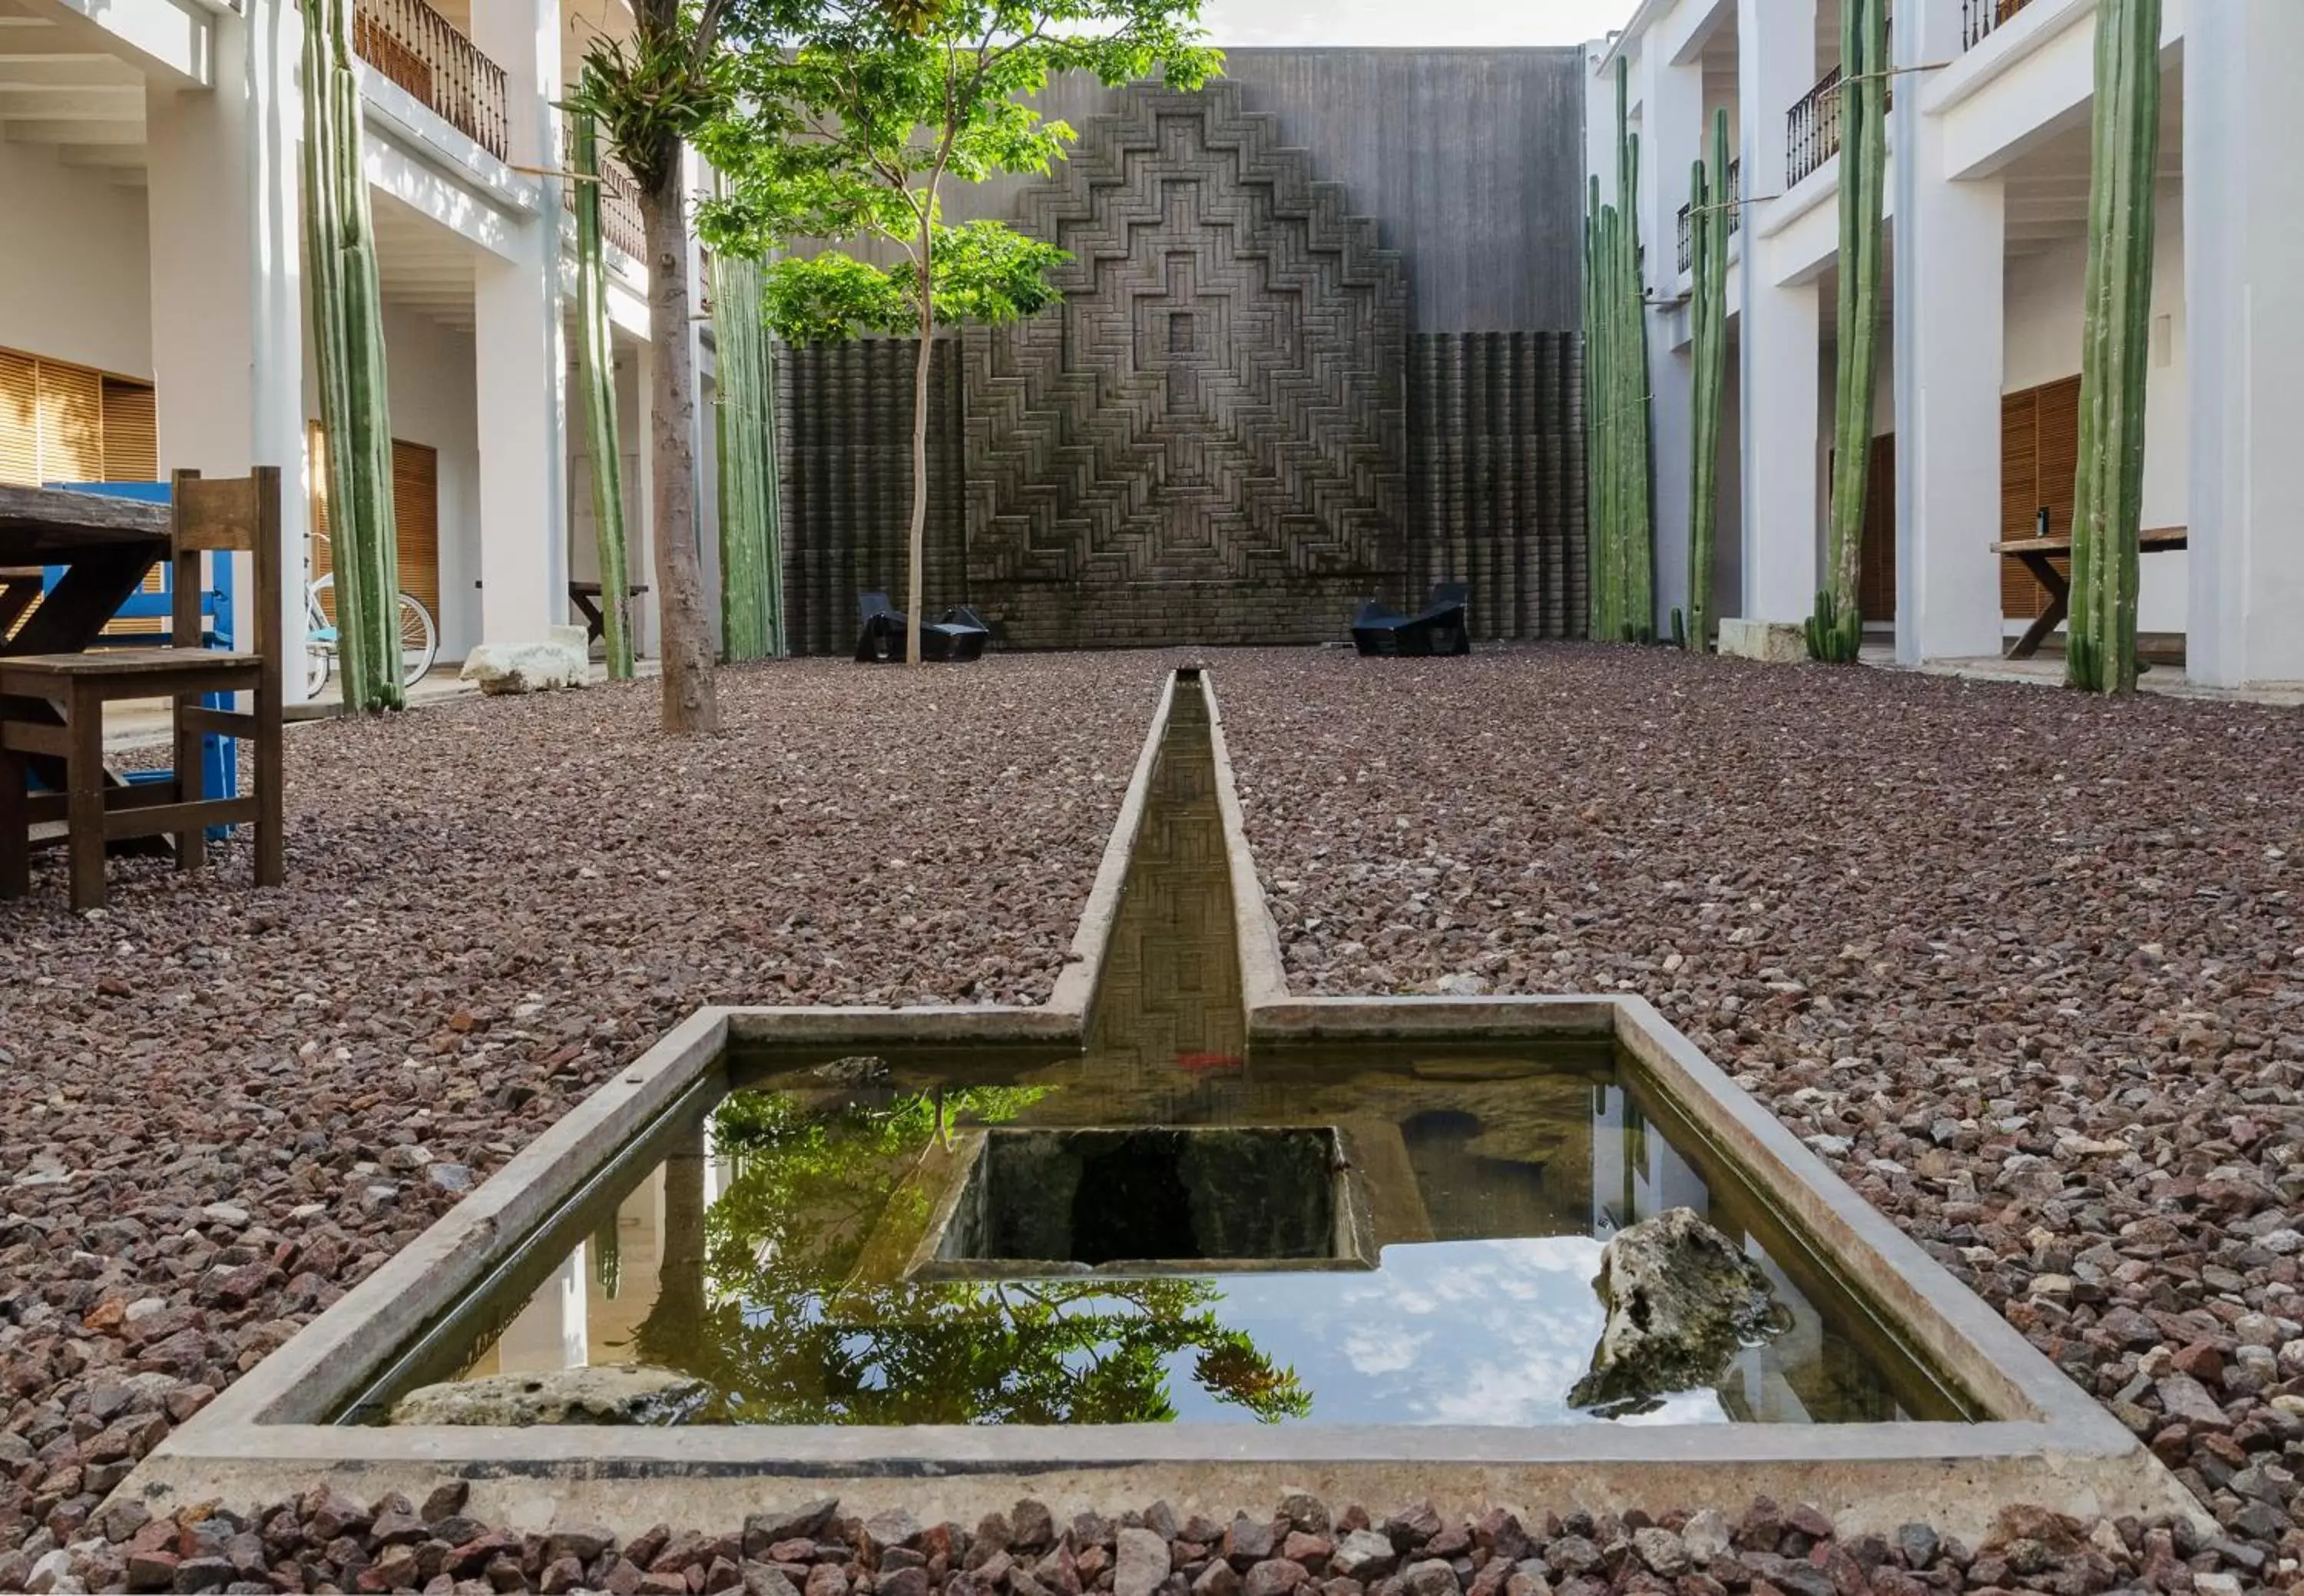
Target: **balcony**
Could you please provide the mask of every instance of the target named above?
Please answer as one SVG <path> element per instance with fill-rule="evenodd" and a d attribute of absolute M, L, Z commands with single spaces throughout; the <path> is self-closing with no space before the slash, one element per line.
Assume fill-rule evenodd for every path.
<path fill-rule="evenodd" d="M 1684 205 L 1678 210 L 1677 243 L 1677 263 L 1679 271 L 1685 273 L 1692 269 L 1693 259 L 1694 216 L 1690 206 Z M 1727 231 L 1732 236 L 1741 231 L 1741 160 L 1732 160 L 1728 167 Z"/>
<path fill-rule="evenodd" d="M 648 254 L 637 181 L 626 166 L 604 149 L 600 153 L 601 227 L 604 242 L 637 260 L 645 260 Z M 563 148 L 565 166 L 572 171 L 575 164 L 573 131 L 563 124 Z M 575 183 L 563 185 L 565 207 L 572 212 L 575 201 Z"/>
<path fill-rule="evenodd" d="M 1788 155 L 1787 188 L 1799 183 L 1837 154 L 1841 146 L 1842 96 L 1840 92 L 1842 69 L 1836 65 L 1788 112 Z"/>
<path fill-rule="evenodd" d="M 2030 4 L 2032 0 L 1962 0 L 1962 50 L 1972 48 Z"/>
<path fill-rule="evenodd" d="M 505 72 L 453 25 L 421 0 L 356 0 L 353 21 L 353 49 L 369 66 L 435 112 L 501 161 L 508 158 Z"/>

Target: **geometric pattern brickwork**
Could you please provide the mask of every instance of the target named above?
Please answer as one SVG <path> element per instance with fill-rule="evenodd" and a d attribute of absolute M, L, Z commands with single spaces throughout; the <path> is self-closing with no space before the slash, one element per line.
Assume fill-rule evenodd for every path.
<path fill-rule="evenodd" d="M 865 338 L 850 344 L 777 348 L 777 401 L 788 632 L 795 653 L 845 654 L 856 644 L 859 594 L 881 590 L 901 608 L 906 588 L 912 412 L 917 339 Z M 931 363 L 928 521 L 926 528 L 924 582 L 931 616 L 966 597 L 961 565 L 964 466 L 960 414 L 960 360 L 953 341 L 940 339 Z"/>
<path fill-rule="evenodd" d="M 1552 639 L 1582 637 L 1586 621 L 1585 484 L 1580 338 L 1574 331 L 1417 335 L 1411 339 L 1410 395 L 1411 441 L 1409 589 L 1418 595 L 1442 580 L 1470 584 L 1470 627 L 1477 637 Z"/>
<path fill-rule="evenodd" d="M 1068 160 L 1023 197 L 1019 225 L 1074 257 L 1054 275 L 1063 298 L 1047 312 L 1004 327 L 965 330 L 966 590 L 1012 644 L 1026 646 L 1324 639 L 1334 635 L 1358 597 L 1397 589 L 1407 573 L 1407 283 L 1397 254 L 1377 247 L 1374 221 L 1350 215 L 1342 185 L 1314 181 L 1306 152 L 1282 147 L 1274 118 L 1243 110 L 1237 86 L 1219 81 L 1193 94 L 1146 84 L 1127 91 L 1117 113 L 1094 119 Z"/>

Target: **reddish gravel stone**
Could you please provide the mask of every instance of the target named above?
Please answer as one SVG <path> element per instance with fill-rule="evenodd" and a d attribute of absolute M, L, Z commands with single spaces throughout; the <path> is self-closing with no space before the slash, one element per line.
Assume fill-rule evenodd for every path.
<path fill-rule="evenodd" d="M 38 1448 L 70 1425 L 106 1434 L 96 1461 L 128 1464 L 407 1241 L 606 1075 L 701 1003 L 1041 1002 L 1055 983 L 1168 663 L 1160 656 L 997 658 L 961 670 L 867 670 L 844 661 L 781 662 L 721 673 L 725 736 L 682 743 L 657 735 L 655 683 L 520 700 L 461 700 L 395 717 L 298 726 L 288 736 L 288 885 L 253 892 L 243 843 L 220 845 L 208 873 L 181 876 L 159 861 L 114 860 L 107 911 L 71 915 L 53 855 L 26 900 L 0 906 L 0 1448 L 21 1438 Z M 52 1468 L 29 1477 L 0 1449 L 0 1549 L 21 1545 L 63 1501 L 95 1508 L 92 1477 Z M 91 1413 L 94 1392 L 126 1384 L 132 1429 Z"/>
<path fill-rule="evenodd" d="M 2127 703 L 1881 670 L 1771 667 L 1652 649 L 1556 647 L 1429 661 L 1364 661 L 1334 651 L 1224 657 L 1213 671 L 1249 835 L 1294 988 L 1318 993 L 1634 991 L 1648 998 L 1932 1252 L 2173 1462 L 2235 1539 L 2274 1558 L 2304 1469 L 2304 1320 L 2294 1217 L 2304 1202 L 2304 717 L 2291 710 L 2149 696 Z M 2270 1507 L 2241 1482 L 2253 1456 Z"/>

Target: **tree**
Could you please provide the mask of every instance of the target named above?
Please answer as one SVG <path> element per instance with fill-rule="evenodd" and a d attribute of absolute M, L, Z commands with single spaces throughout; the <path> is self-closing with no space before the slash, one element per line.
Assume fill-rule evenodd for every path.
<path fill-rule="evenodd" d="M 995 173 L 1045 174 L 1076 134 L 1022 103 L 1056 72 L 1079 70 L 1111 86 L 1159 72 L 1178 88 L 1197 89 L 1220 64 L 1220 55 L 1201 44 L 1196 0 L 734 0 L 728 30 L 743 40 L 734 65 L 741 110 L 716 121 L 704 147 L 732 183 L 729 195 L 707 207 L 703 225 L 715 250 L 755 256 L 802 241 L 875 241 L 902 259 L 885 266 L 837 250 L 780 259 L 768 269 L 764 313 L 787 340 L 809 343 L 882 331 L 916 335 L 911 501 L 908 536 L 907 658 L 920 662 L 929 386 L 935 333 L 943 321 L 1000 322 L 1036 312 L 1055 297 L 1046 273 L 1066 259 L 1062 251 L 989 220 L 951 227 L 941 217 L 944 180 L 978 181 Z"/>
<path fill-rule="evenodd" d="M 655 349 L 652 429 L 655 574 L 659 603 L 664 730 L 675 734 L 713 733 L 718 730 L 713 643 L 696 539 L 693 433 L 695 394 L 687 268 L 691 251 L 688 199 L 682 183 L 683 147 L 728 106 L 732 64 L 718 38 L 730 1 L 636 0 L 636 28 L 629 42 L 599 38 L 589 47 L 569 108 L 592 117 L 637 182 L 649 266 L 651 342 Z"/>

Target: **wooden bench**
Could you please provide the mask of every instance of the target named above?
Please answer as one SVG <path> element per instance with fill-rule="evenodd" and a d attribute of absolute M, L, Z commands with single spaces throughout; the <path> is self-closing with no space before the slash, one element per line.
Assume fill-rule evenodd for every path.
<path fill-rule="evenodd" d="M 588 643 L 604 641 L 606 616 L 601 603 L 605 590 L 602 582 L 571 581 L 568 585 L 569 597 L 585 618 Z M 631 598 L 637 599 L 650 591 L 646 584 L 629 585 L 627 590 Z M 633 650 L 636 658 L 640 655 L 636 646 Z"/>
<path fill-rule="evenodd" d="M 2069 558 L 2072 539 L 2066 533 L 1995 542 L 1991 547 L 1995 553 L 2018 559 L 2051 598 L 2048 605 L 2008 652 L 2007 658 L 2032 658 L 2046 638 L 2067 618 L 2071 586 L 2065 573 L 2054 564 L 2058 557 Z M 2139 553 L 2149 553 L 2188 548 L 2188 528 L 2147 529 L 2139 534 Z"/>

